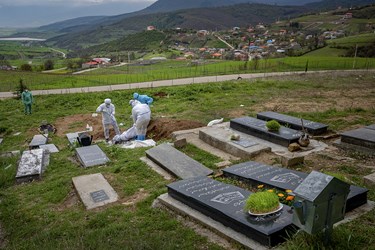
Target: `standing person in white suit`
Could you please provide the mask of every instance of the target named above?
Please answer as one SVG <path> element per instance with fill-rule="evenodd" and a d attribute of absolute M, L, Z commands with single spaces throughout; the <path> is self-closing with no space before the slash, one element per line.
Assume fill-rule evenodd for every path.
<path fill-rule="evenodd" d="M 103 103 L 97 108 L 96 112 L 101 113 L 102 113 L 102 121 L 104 130 L 104 134 L 106 142 L 110 141 L 109 140 L 109 126 L 112 125 L 115 131 L 116 135 L 120 135 L 120 131 L 115 117 L 115 106 L 111 103 L 111 99 L 105 99 Z"/>
<path fill-rule="evenodd" d="M 151 119 L 151 112 L 150 108 L 147 104 L 143 104 L 136 100 L 130 100 L 129 103 L 132 107 L 132 112 L 133 126 L 126 131 L 120 135 L 116 135 L 113 139 L 114 143 L 119 143 L 123 141 L 128 141 L 135 138 L 135 139 L 140 140 L 142 141 L 146 139 L 147 127 Z"/>

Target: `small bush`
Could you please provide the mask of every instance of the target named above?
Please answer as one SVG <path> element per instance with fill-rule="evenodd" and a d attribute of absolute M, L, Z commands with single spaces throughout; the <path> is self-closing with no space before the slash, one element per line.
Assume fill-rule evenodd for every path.
<path fill-rule="evenodd" d="M 280 129 L 281 125 L 275 120 L 271 120 L 267 122 L 266 125 L 267 129 L 273 131 L 278 131 Z"/>
<path fill-rule="evenodd" d="M 269 192 L 265 191 L 263 192 L 257 192 L 250 195 L 246 201 L 246 203 L 244 207 L 245 211 L 249 211 L 253 213 L 266 213 L 271 212 L 275 210 L 279 207 L 279 199 L 277 195 L 273 192 Z"/>

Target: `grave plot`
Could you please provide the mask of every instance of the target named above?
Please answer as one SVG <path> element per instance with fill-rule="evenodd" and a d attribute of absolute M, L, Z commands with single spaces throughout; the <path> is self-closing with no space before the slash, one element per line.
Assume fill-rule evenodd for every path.
<path fill-rule="evenodd" d="M 72 179 L 74 186 L 86 208 L 87 209 L 91 209 L 115 202 L 118 200 L 118 196 L 114 189 L 110 185 L 101 173 L 86 175 L 82 176 L 74 177 Z"/>
<path fill-rule="evenodd" d="M 274 120 L 278 121 L 281 125 L 289 127 L 293 129 L 300 130 L 302 130 L 302 123 L 300 118 L 295 117 L 278 113 L 276 112 L 268 111 L 266 112 L 261 112 L 257 114 L 257 118 L 265 121 Z M 303 125 L 309 134 L 314 135 L 318 135 L 327 132 L 328 127 L 329 126 L 324 124 L 303 119 Z"/>
<path fill-rule="evenodd" d="M 230 128 L 234 129 L 241 132 L 278 144 L 287 147 L 292 143 L 297 142 L 301 135 L 301 132 L 281 126 L 279 131 L 269 131 L 266 127 L 266 121 L 250 117 L 243 117 L 239 118 L 235 118 L 230 121 Z"/>
<path fill-rule="evenodd" d="M 224 176 L 238 179 L 244 181 L 248 182 L 255 185 L 260 184 L 264 184 L 276 188 L 283 190 L 295 190 L 304 180 L 309 174 L 302 172 L 268 165 L 257 162 L 251 161 L 247 162 L 241 163 L 225 169 L 223 171 Z M 350 185 L 350 192 L 347 199 L 346 212 L 348 212 L 366 203 L 367 201 L 367 195 L 368 189 L 356 186 Z"/>
<path fill-rule="evenodd" d="M 184 179 L 200 176 L 205 176 L 209 175 L 213 173 L 213 171 L 171 146 L 167 144 L 162 144 L 157 146 L 146 151 L 146 156 L 154 162 L 159 166 L 175 176 Z"/>
<path fill-rule="evenodd" d="M 18 183 L 41 179 L 41 176 L 46 166 L 48 161 L 43 149 L 32 149 L 34 150 L 30 150 L 24 151 L 21 157 L 18 167 L 16 175 L 16 180 Z"/>
<path fill-rule="evenodd" d="M 204 128 L 199 130 L 199 139 L 212 146 L 232 155 L 243 158 L 249 158 L 254 156 L 262 152 L 271 152 L 271 148 L 253 140 L 245 138 L 241 138 L 238 140 L 232 140 L 230 139 L 233 133 L 227 130 L 220 128 L 211 127 L 209 128 Z"/>
<path fill-rule="evenodd" d="M 341 142 L 344 143 L 351 144 L 369 149 L 375 152 L 375 125 L 371 125 L 366 127 L 353 130 L 347 131 L 341 134 Z"/>
<path fill-rule="evenodd" d="M 168 185 L 168 194 L 173 198 L 183 203 L 230 228 L 268 247 L 271 247 L 285 240 L 287 233 L 293 229 L 291 208 L 285 205 L 283 206 L 282 210 L 272 215 L 259 217 L 260 216 L 252 216 L 243 209 L 246 200 L 251 193 L 248 191 L 235 186 L 219 182 L 210 178 L 203 176 L 179 181 Z"/>
<path fill-rule="evenodd" d="M 45 145 L 47 143 L 48 139 L 48 134 L 43 135 L 39 134 L 41 135 L 35 135 L 29 145 L 29 149 L 32 149 L 39 148 L 40 145 Z"/>
<path fill-rule="evenodd" d="M 92 146 L 81 147 L 76 149 L 77 156 L 83 167 L 85 167 L 85 168 L 99 165 L 103 165 L 110 161 L 106 154 L 102 151 L 98 145 L 90 145 Z"/>

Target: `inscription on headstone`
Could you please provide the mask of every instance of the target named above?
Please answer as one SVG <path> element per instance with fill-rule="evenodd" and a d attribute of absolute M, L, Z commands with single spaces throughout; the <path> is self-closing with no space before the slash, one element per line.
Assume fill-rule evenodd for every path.
<path fill-rule="evenodd" d="M 81 163 L 84 167 L 90 167 L 100 165 L 102 165 L 108 162 L 109 160 L 108 158 L 98 145 L 93 145 L 89 146 L 77 148 L 76 147 L 77 156 Z"/>
<path fill-rule="evenodd" d="M 30 149 L 39 148 L 40 145 L 43 145 L 47 143 L 48 139 L 48 134 L 42 135 L 38 134 L 40 135 L 35 135 L 29 145 L 29 147 Z"/>
<path fill-rule="evenodd" d="M 200 176 L 205 176 L 209 175 L 213 173 L 213 171 L 171 146 L 167 144 L 162 144 L 157 146 L 146 151 L 146 156 L 161 167 L 169 172 L 174 175 L 182 179 Z"/>
<path fill-rule="evenodd" d="M 269 131 L 266 127 L 266 123 L 265 121 L 250 117 L 243 117 L 239 118 L 233 119 L 230 122 L 230 126 L 231 128 L 253 136 L 287 147 L 290 143 L 297 142 L 301 135 L 301 132 L 291 129 L 284 127 L 280 127 L 279 131 Z"/>
<path fill-rule="evenodd" d="M 168 185 L 168 193 L 174 198 L 182 202 L 229 227 L 267 246 L 273 246 L 284 240 L 287 229 L 290 228 L 292 220 L 292 213 L 288 213 L 291 207 L 286 206 L 271 220 L 264 221 L 260 220 L 254 220 L 243 208 L 247 198 L 251 192 L 229 184 L 222 183 L 207 177 L 197 177 L 176 182 Z"/>
<path fill-rule="evenodd" d="M 16 175 L 17 182 L 27 181 L 35 179 L 40 179 L 41 175 L 43 171 L 44 157 L 44 153 L 43 149 L 34 149 L 32 150 L 28 150 L 23 152 L 21 159 L 19 163 Z"/>
<path fill-rule="evenodd" d="M 103 189 L 102 190 L 94 191 L 96 192 L 91 192 L 90 195 L 94 202 L 96 203 L 100 202 L 111 199 L 109 197 Z"/>
<path fill-rule="evenodd" d="M 271 166 L 257 162 L 252 161 L 248 161 L 243 163 L 237 164 L 222 170 L 224 175 L 224 176 L 239 179 L 250 183 L 256 185 L 261 184 L 265 184 L 271 187 L 277 188 L 283 190 L 294 190 L 304 181 L 308 174 L 303 172 L 282 168 Z M 368 189 L 360 187 L 351 185 L 350 190 L 347 201 L 346 212 L 350 211 L 357 207 L 361 206 L 367 202 L 367 195 Z"/>
<path fill-rule="evenodd" d="M 270 120 L 275 120 L 279 122 L 281 124 L 290 128 L 298 130 L 302 130 L 302 123 L 300 118 L 295 117 L 278 113 L 276 112 L 269 111 L 265 112 L 261 112 L 257 114 L 257 118 L 263 120 L 267 121 Z M 321 134 L 326 132 L 328 128 L 328 125 L 303 119 L 303 125 L 304 127 L 310 134 L 315 135 Z"/>

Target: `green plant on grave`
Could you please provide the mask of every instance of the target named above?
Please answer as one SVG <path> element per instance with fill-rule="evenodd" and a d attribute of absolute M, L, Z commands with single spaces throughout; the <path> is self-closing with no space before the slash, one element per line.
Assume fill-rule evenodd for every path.
<path fill-rule="evenodd" d="M 245 211 L 249 211 L 252 213 L 266 213 L 274 211 L 279 207 L 279 199 L 277 195 L 273 192 L 269 192 L 265 191 L 264 192 L 260 192 L 252 193 L 247 199 L 244 207 Z"/>
<path fill-rule="evenodd" d="M 280 129 L 281 125 L 275 120 L 271 120 L 267 122 L 266 121 L 266 126 L 268 130 L 274 131 L 278 131 Z"/>

